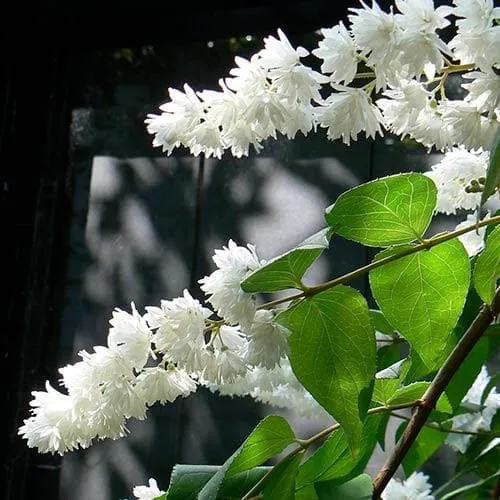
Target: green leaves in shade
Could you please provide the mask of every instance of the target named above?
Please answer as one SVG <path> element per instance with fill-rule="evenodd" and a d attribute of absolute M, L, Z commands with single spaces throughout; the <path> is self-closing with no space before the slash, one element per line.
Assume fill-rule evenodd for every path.
<path fill-rule="evenodd" d="M 333 499 L 352 500 L 371 500 L 373 491 L 372 478 L 367 474 L 362 474 L 347 482 L 340 485 L 334 482 L 320 482 L 315 485 L 316 492 L 318 495 L 319 500 L 329 500 Z"/>
<path fill-rule="evenodd" d="M 290 444 L 296 440 L 294 433 L 284 418 L 272 415 L 263 419 L 256 427 L 241 446 L 218 470 L 203 487 L 198 494 L 198 500 L 215 500 L 219 498 L 218 493 L 225 479 L 258 466 L 280 452 Z"/>
<path fill-rule="evenodd" d="M 277 291 L 292 288 L 300 289 L 303 287 L 301 279 L 306 271 L 329 245 L 329 240 L 333 231 L 329 228 L 326 228 L 307 239 L 295 248 L 273 259 L 247 277 L 240 285 L 245 292 L 252 293 L 260 292 L 264 293 Z"/>
<path fill-rule="evenodd" d="M 470 267 L 468 255 L 461 243 L 456 240 L 450 240 L 427 250 L 406 256 L 374 269 L 370 273 L 370 283 L 373 295 L 388 322 L 409 342 L 428 372 L 435 370 L 440 362 L 443 351 L 449 343 L 449 336 L 461 313 L 468 292 L 470 276 Z M 398 252 L 398 249 L 388 249 L 378 254 L 376 258 L 383 258 Z"/>
<path fill-rule="evenodd" d="M 500 129 L 499 127 L 494 139 L 490 155 L 490 159 L 480 203 L 481 207 L 495 191 L 496 189 L 500 189 Z"/>
<path fill-rule="evenodd" d="M 298 491 L 310 484 L 320 481 L 333 481 L 340 483 L 351 479 L 363 471 L 376 445 L 379 427 L 384 423 L 384 415 L 379 413 L 370 415 L 366 418 L 359 444 L 359 453 L 357 457 L 353 456 L 349 448 L 349 443 L 345 432 L 341 429 L 333 432 L 317 451 L 300 466 L 296 481 Z"/>
<path fill-rule="evenodd" d="M 263 491 L 263 496 L 264 500 L 272 500 L 276 499 L 285 500 L 295 500 L 295 479 L 297 471 L 304 454 L 305 450 L 303 450 L 296 455 L 287 457 L 274 468 L 267 479 Z"/>
<path fill-rule="evenodd" d="M 485 248 L 482 253 L 478 256 L 474 269 L 474 273 L 473 280 L 477 293 L 486 304 L 491 304 L 494 297 L 498 279 L 500 278 L 500 226 L 497 226 L 489 235 L 487 239 Z"/>
<path fill-rule="evenodd" d="M 382 178 L 363 184 L 345 192 L 339 196 L 335 203 L 326 210 L 326 220 L 336 233 L 344 237 L 358 242 L 368 246 L 385 247 L 411 242 L 422 237 L 430 222 L 436 205 L 437 190 L 433 181 L 425 175 L 417 173 L 406 173 Z"/>
<path fill-rule="evenodd" d="M 376 345 L 373 327 L 370 320 L 367 303 L 359 292 L 347 286 L 338 286 L 302 300 L 279 315 L 276 320 L 291 331 L 289 339 L 291 365 L 297 378 L 321 405 L 340 423 L 348 435 L 352 452 L 355 453 L 361 437 L 364 419 L 370 403 L 376 366 Z"/>
<path fill-rule="evenodd" d="M 169 487 L 167 493 L 158 498 L 169 500 L 197 500 L 199 492 L 204 486 L 221 468 L 221 466 L 201 465 L 194 465 L 176 464 L 173 469 Z M 225 500 L 239 500 L 244 493 L 249 490 L 266 474 L 271 470 L 271 467 L 256 467 L 252 469 L 235 475 L 228 479 L 225 479 L 218 493 L 218 498 L 222 498 Z"/>

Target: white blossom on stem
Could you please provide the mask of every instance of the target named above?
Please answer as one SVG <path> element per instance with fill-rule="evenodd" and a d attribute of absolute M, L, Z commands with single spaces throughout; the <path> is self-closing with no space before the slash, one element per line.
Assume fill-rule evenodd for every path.
<path fill-rule="evenodd" d="M 146 322 L 136 310 L 134 303 L 132 303 L 132 315 L 126 312 L 117 308 L 113 313 L 110 323 L 112 326 L 109 331 L 108 338 L 108 345 L 111 351 L 115 352 L 121 357 L 129 361 L 135 369 L 141 369 L 145 365 L 148 358 L 151 346 L 151 340 L 152 334 Z"/>
<path fill-rule="evenodd" d="M 414 80 L 402 80 L 398 88 L 386 89 L 383 93 L 384 97 L 380 98 L 376 101 L 376 105 L 382 110 L 384 124 L 387 129 L 400 136 L 411 135 L 413 129 L 419 117 L 429 104 L 432 94 L 426 90 L 422 84 Z"/>
<path fill-rule="evenodd" d="M 491 114 L 495 112 L 498 120 L 500 116 L 500 76 L 492 71 L 486 73 L 479 71 L 474 71 L 463 75 L 464 78 L 471 81 L 462 85 L 468 92 L 464 101 L 476 107 L 478 112 Z"/>
<path fill-rule="evenodd" d="M 323 39 L 319 41 L 318 46 L 312 53 L 317 57 L 324 60 L 321 66 L 321 71 L 326 74 L 330 74 L 330 78 L 333 83 L 343 83 L 346 85 L 353 81 L 357 71 L 358 61 L 357 50 L 353 39 L 342 22 L 333 27 L 322 29 L 321 32 Z"/>
<path fill-rule="evenodd" d="M 493 0 L 454 0 L 455 7 L 453 11 L 454 15 L 459 18 L 456 22 L 457 28 L 457 34 L 448 44 L 453 51 L 454 57 L 462 64 L 474 64 L 483 71 L 487 72 L 500 63 L 500 26 L 493 23 L 500 18 L 500 7 L 494 7 Z"/>
<path fill-rule="evenodd" d="M 494 136 L 500 125 L 496 119 L 491 119 L 484 117 L 477 107 L 470 103 L 459 100 L 449 100 L 441 102 L 438 106 L 438 110 L 441 114 L 443 123 L 449 127 L 452 143 L 458 145 L 462 145 L 468 149 L 475 150 L 482 149 L 489 150 L 492 146 Z"/>
<path fill-rule="evenodd" d="M 220 316 L 232 325 L 239 324 L 244 330 L 250 327 L 256 310 L 255 297 L 243 291 L 240 284 L 250 273 L 258 269 L 262 263 L 258 257 L 254 246 L 248 244 L 246 248 L 237 245 L 233 240 L 229 240 L 228 246 L 216 250 L 212 258 L 218 269 L 209 275 L 199 280 L 202 289 L 208 296 L 208 300 Z"/>
<path fill-rule="evenodd" d="M 191 393 L 196 391 L 197 385 L 195 381 L 184 371 L 171 366 L 164 368 L 160 366 L 146 368 L 138 375 L 136 385 L 136 390 L 143 401 L 150 407 L 157 402 L 164 404 L 167 402 L 172 402 L 180 396 L 186 397 Z"/>
<path fill-rule="evenodd" d="M 438 189 L 438 194 L 436 211 L 447 214 L 455 214 L 458 209 L 473 210 L 480 204 L 481 193 L 467 192 L 466 187 L 470 185 L 472 180 L 476 180 L 485 177 L 489 159 L 489 152 L 479 152 L 475 153 L 467 151 L 462 148 L 455 148 L 445 154 L 442 160 L 436 164 L 432 166 L 432 170 L 424 173 L 434 181 Z"/>
<path fill-rule="evenodd" d="M 263 309 L 256 312 L 254 319 L 248 334 L 249 341 L 246 359 L 252 365 L 259 365 L 268 368 L 272 368 L 279 363 L 280 359 L 287 354 L 288 348 L 287 339 L 289 335 L 289 331 L 275 322 L 273 312 Z"/>
<path fill-rule="evenodd" d="M 435 497 L 432 494 L 432 487 L 429 481 L 429 477 L 421 472 L 413 472 L 407 479 L 402 481 L 392 477 L 381 495 L 382 500 L 434 500 Z"/>
<path fill-rule="evenodd" d="M 351 139 L 356 140 L 359 133 L 364 131 L 367 137 L 374 137 L 377 133 L 382 134 L 381 129 L 382 115 L 379 109 L 373 105 L 369 96 L 363 89 L 353 88 L 332 84 L 332 87 L 339 92 L 332 93 L 320 106 L 314 108 L 314 114 L 316 119 L 320 126 L 327 129 L 327 135 L 329 139 L 334 140 L 341 137 L 345 144 L 350 145 Z"/>

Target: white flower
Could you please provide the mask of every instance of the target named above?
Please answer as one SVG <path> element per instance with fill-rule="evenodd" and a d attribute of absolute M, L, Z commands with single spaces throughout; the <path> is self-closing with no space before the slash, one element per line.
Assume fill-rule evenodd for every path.
<path fill-rule="evenodd" d="M 111 351 L 112 351 L 126 360 L 136 369 L 141 369 L 146 364 L 151 346 L 151 332 L 145 320 L 140 316 L 135 307 L 134 303 L 132 303 L 132 315 L 117 308 L 113 313 L 110 323 L 112 326 L 109 331 L 108 340 L 108 345 Z"/>
<path fill-rule="evenodd" d="M 159 489 L 156 480 L 150 477 L 149 482 L 147 487 L 143 485 L 134 487 L 133 492 L 134 496 L 139 500 L 153 500 L 157 497 L 163 495 L 165 492 Z"/>
<path fill-rule="evenodd" d="M 479 205 L 481 193 L 468 193 L 465 189 L 471 182 L 485 176 L 489 158 L 488 152 L 474 153 L 470 152 L 463 149 L 455 148 L 446 154 L 440 162 L 432 166 L 432 170 L 424 173 L 434 181 L 437 187 L 438 191 L 436 211 L 447 214 L 455 214 L 457 209 L 461 209 L 470 210 L 474 209 Z"/>
<path fill-rule="evenodd" d="M 266 37 L 264 40 L 265 48 L 258 53 L 259 63 L 264 69 L 285 68 L 291 68 L 299 63 L 300 58 L 308 55 L 309 53 L 304 47 L 299 47 L 295 50 L 282 30 L 278 29 L 278 39 L 273 36 Z"/>
<path fill-rule="evenodd" d="M 368 55 L 368 64 L 372 66 L 384 60 L 397 59 L 399 54 L 398 43 L 399 32 L 400 30 L 396 23 L 393 13 L 386 13 L 380 9 L 377 3 L 373 0 L 371 9 L 361 0 L 362 8 L 352 8 L 348 9 L 355 14 L 347 16 L 351 23 L 350 29 L 357 45 L 360 49 L 363 55 Z"/>
<path fill-rule="evenodd" d="M 409 135 L 418 142 L 429 148 L 434 147 L 438 150 L 447 150 L 452 143 L 451 132 L 451 127 L 444 122 L 441 115 L 435 108 L 428 104 L 425 109 L 421 111 L 414 125 L 409 131 Z"/>
<path fill-rule="evenodd" d="M 481 401 L 485 390 L 490 380 L 487 368 L 483 365 L 479 374 L 462 401 L 462 407 L 472 412 L 470 413 L 465 413 L 455 416 L 451 420 L 453 429 L 471 431 L 489 431 L 493 418 L 500 407 L 500 395 L 493 386 L 482 404 Z M 464 454 L 472 437 L 473 436 L 464 434 L 457 434 L 449 433 L 446 439 L 446 443 L 460 452 Z"/>
<path fill-rule="evenodd" d="M 472 81 L 469 83 L 462 84 L 462 87 L 468 90 L 468 93 L 464 100 L 477 108 L 480 113 L 490 113 L 497 109 L 497 117 L 500 116 L 500 110 L 498 110 L 500 106 L 500 76 L 496 74 L 492 71 L 485 73 L 478 71 L 463 74 L 463 77 Z"/>
<path fill-rule="evenodd" d="M 476 255 L 484 249 L 485 243 L 484 239 L 485 237 L 486 227 L 482 227 L 475 231 L 470 231 L 458 237 L 464 246 L 470 257 Z M 477 211 L 472 214 L 468 214 L 466 219 L 460 223 L 455 227 L 455 230 L 459 230 L 467 226 L 469 226 L 475 223 L 477 219 Z M 489 217 L 489 213 L 488 215 L 485 217 Z"/>
<path fill-rule="evenodd" d="M 151 406 L 157 402 L 164 404 L 167 402 L 172 402 L 179 396 L 186 397 L 191 393 L 196 391 L 197 386 L 195 381 L 184 371 L 172 367 L 164 368 L 157 366 L 158 367 L 147 368 L 142 371 L 137 378 L 136 390 L 147 405 Z"/>
<path fill-rule="evenodd" d="M 67 451 L 75 449 L 82 443 L 74 422 L 73 409 L 74 402 L 71 396 L 62 394 L 53 388 L 46 381 L 46 391 L 32 391 L 33 399 L 30 403 L 32 416 L 24 421 L 24 425 L 20 427 L 18 433 L 26 440 L 29 447 L 37 447 L 40 453 L 55 452 L 62 454 Z"/>
<path fill-rule="evenodd" d="M 332 28 L 326 29 L 322 29 L 321 32 L 324 38 L 318 43 L 318 48 L 312 51 L 315 56 L 323 60 L 321 67 L 322 73 L 331 73 L 331 80 L 335 83 L 340 83 L 349 84 L 354 78 L 357 70 L 358 60 L 356 47 L 352 38 L 342 22 Z"/>
<path fill-rule="evenodd" d="M 455 57 L 463 64 L 474 63 L 485 72 L 489 70 L 500 62 L 500 26 L 492 26 L 494 20 L 500 18 L 500 8 L 494 8 L 492 0 L 455 0 L 454 15 L 460 18 L 456 22 L 458 28 L 457 34 L 448 44 L 453 51 Z"/>
<path fill-rule="evenodd" d="M 433 32 L 437 29 L 442 29 L 451 23 L 445 18 L 454 12 L 453 8 L 446 6 L 441 6 L 435 9 L 433 0 L 396 0 L 395 3 L 398 9 L 403 14 L 396 14 L 396 18 L 403 27 L 407 29 L 429 33 Z"/>
<path fill-rule="evenodd" d="M 190 86 L 186 84 L 184 87 L 185 92 L 170 88 L 169 91 L 170 101 L 159 107 L 164 112 L 160 115 L 149 114 L 145 121 L 149 133 L 154 135 L 153 146 L 157 147 L 161 146 L 163 150 L 170 154 L 174 148 L 178 147 L 182 144 L 187 146 L 187 133 L 203 119 L 204 111 L 202 104 Z"/>
<path fill-rule="evenodd" d="M 173 300 L 161 300 L 161 308 L 149 306 L 145 307 L 147 312 L 144 317 L 151 327 L 157 329 L 153 336 L 153 340 L 157 350 L 166 354 L 169 350 L 182 349 L 190 343 L 195 343 L 203 344 L 203 334 L 205 327 L 205 320 L 212 315 L 212 311 L 202 306 L 199 301 L 193 298 L 187 290 L 183 290 L 183 297 L 174 298 Z"/>
<path fill-rule="evenodd" d="M 365 91 L 361 89 L 345 87 L 337 85 L 332 85 L 338 92 L 332 93 L 322 104 L 314 109 L 315 118 L 321 127 L 327 128 L 327 135 L 330 140 L 334 140 L 341 137 L 345 144 L 350 145 L 351 139 L 356 140 L 358 135 L 361 131 L 365 131 L 367 137 L 375 137 L 376 133 L 381 133 L 380 123 L 383 119 L 380 110 L 372 104 L 371 100 Z"/>
<path fill-rule="evenodd" d="M 441 113 L 444 124 L 448 125 L 453 143 L 458 145 L 462 145 L 469 149 L 482 149 L 487 150 L 491 148 L 494 136 L 500 124 L 495 120 L 484 117 L 477 107 L 467 102 L 456 100 L 447 100 L 438 105 L 438 111 Z"/>
<path fill-rule="evenodd" d="M 415 472 L 402 482 L 398 479 L 392 478 L 381 495 L 382 500 L 434 500 L 435 496 L 431 495 L 432 487 L 428 481 L 429 477 L 420 472 Z"/>
<path fill-rule="evenodd" d="M 263 366 L 267 368 L 273 368 L 287 352 L 287 339 L 289 331 L 274 322 L 274 314 L 268 310 L 258 310 L 255 315 L 254 320 L 248 333 L 249 341 L 248 345 L 247 360 L 250 364 Z"/>
<path fill-rule="evenodd" d="M 228 246 L 216 250 L 213 259 L 218 269 L 211 274 L 199 280 L 202 290 L 209 296 L 209 300 L 220 316 L 233 325 L 240 324 L 244 330 L 251 325 L 256 310 L 255 299 L 252 295 L 243 291 L 240 285 L 247 275 L 259 268 L 261 265 L 253 245 L 249 245 L 245 248 L 237 245 L 233 240 L 229 240 Z"/>
<path fill-rule="evenodd" d="M 410 133 L 416 123 L 421 112 L 426 109 L 432 93 L 425 90 L 424 86 L 415 80 L 403 80 L 398 88 L 385 90 L 383 94 L 389 98 L 381 98 L 376 101 L 377 106 L 383 111 L 384 123 L 387 128 L 396 134 L 403 136 Z"/>

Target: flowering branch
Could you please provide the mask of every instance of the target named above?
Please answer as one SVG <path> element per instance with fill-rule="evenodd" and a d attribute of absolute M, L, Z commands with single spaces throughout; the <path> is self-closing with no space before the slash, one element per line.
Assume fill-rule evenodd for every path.
<path fill-rule="evenodd" d="M 453 376 L 472 349 L 482 336 L 484 332 L 500 313 L 500 288 L 498 288 L 491 305 L 484 305 L 466 332 L 460 340 L 434 378 L 431 384 L 421 399 L 413 414 L 409 423 L 391 455 L 382 467 L 374 480 L 373 500 L 378 500 L 382 492 L 395 472 L 426 422 L 438 399 L 443 392 Z"/>

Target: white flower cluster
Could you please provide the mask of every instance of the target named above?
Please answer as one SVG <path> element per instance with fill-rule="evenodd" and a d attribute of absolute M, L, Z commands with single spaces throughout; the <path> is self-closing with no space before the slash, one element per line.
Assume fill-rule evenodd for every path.
<path fill-rule="evenodd" d="M 372 138 L 384 129 L 403 137 L 409 136 L 426 146 L 445 151 L 460 144 L 471 150 L 489 150 L 500 120 L 500 26 L 494 23 L 500 19 L 500 8 L 494 7 L 493 0 L 454 0 L 453 6 L 434 7 L 434 0 L 395 0 L 396 13 L 383 11 L 374 0 L 370 7 L 361 0 L 361 8 L 351 8 L 347 28 L 342 21 L 334 27 L 321 30 L 321 39 L 312 54 L 322 61 L 319 72 L 300 62 L 310 53 L 302 47 L 294 49 L 282 31 L 278 29 L 278 38 L 271 36 L 264 39 L 265 47 L 248 60 L 237 56 L 229 77 L 220 80 L 220 91 L 195 91 L 186 83 L 184 91 L 169 89 L 170 101 L 160 107 L 162 115 L 149 114 L 146 120 L 147 128 L 154 137 L 153 144 L 169 154 L 181 144 L 193 153 L 220 158 L 228 148 L 235 157 L 248 156 L 250 143 L 259 152 L 263 140 L 280 134 L 293 138 L 300 130 L 304 135 L 320 127 L 327 129 L 327 137 L 332 140 L 341 139 L 348 145 L 361 131 Z M 461 73 L 468 83 L 461 84 L 466 93 L 464 100 L 451 100 L 446 97 L 445 84 L 450 73 Z M 437 32 L 450 25 L 450 16 L 455 21 L 455 36 L 446 44 Z M 353 84 L 357 80 L 365 81 L 364 85 Z"/>
<path fill-rule="evenodd" d="M 126 434 L 126 419 L 131 418 L 145 419 L 147 408 L 158 402 L 162 404 L 190 394 L 201 384 L 223 391 L 235 384 L 239 386 L 238 395 L 249 394 L 256 388 L 257 377 L 261 388 L 264 378 L 268 379 L 267 390 L 257 399 L 270 403 L 274 402 L 283 407 L 284 395 L 277 395 L 287 386 L 295 391 L 297 397 L 287 407 L 302 399 L 312 407 L 317 405 L 293 376 L 286 360 L 288 331 L 274 322 L 275 311 L 257 309 L 255 297 L 241 290 L 240 283 L 250 273 L 262 265 L 253 246 L 242 247 L 230 240 L 227 247 L 216 251 L 213 259 L 218 268 L 211 274 L 200 280 L 201 287 L 220 319 L 214 318 L 215 313 L 195 299 L 185 290 L 182 297 L 161 301 L 160 307 L 146 306 L 146 312 L 142 317 L 132 303 L 132 314 L 118 309 L 114 311 L 108 336 L 108 347 L 96 346 L 93 353 L 80 352 L 81 361 L 60 369 L 61 384 L 67 392 L 56 391 L 47 381 L 46 391 L 33 391 L 31 415 L 18 430 L 31 447 L 37 447 L 40 452 L 62 453 L 80 447 L 88 447 L 94 439 L 119 438 Z"/>

